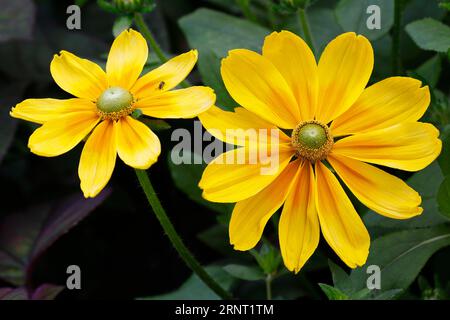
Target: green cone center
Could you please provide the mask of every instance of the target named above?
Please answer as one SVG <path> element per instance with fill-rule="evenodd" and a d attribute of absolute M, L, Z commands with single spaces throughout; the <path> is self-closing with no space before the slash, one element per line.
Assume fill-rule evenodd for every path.
<path fill-rule="evenodd" d="M 326 130 L 322 126 L 318 124 L 312 123 L 308 123 L 299 128 L 298 132 L 296 136 L 297 141 L 296 142 L 302 146 L 309 149 L 318 149 L 326 144 L 328 139 Z"/>
<path fill-rule="evenodd" d="M 101 111 L 105 113 L 110 113 L 119 112 L 130 107 L 133 101 L 133 97 L 130 92 L 120 87 L 110 87 L 101 94 L 97 101 L 97 108 Z"/>

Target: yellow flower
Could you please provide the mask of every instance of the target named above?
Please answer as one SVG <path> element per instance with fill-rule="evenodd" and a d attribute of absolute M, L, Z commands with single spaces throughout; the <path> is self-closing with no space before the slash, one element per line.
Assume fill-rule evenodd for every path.
<path fill-rule="evenodd" d="M 68 100 L 52 99 L 28 99 L 13 107 L 10 116 L 42 124 L 30 137 L 28 145 L 31 151 L 37 155 L 49 157 L 57 156 L 67 152 L 89 135 L 82 151 L 78 171 L 81 182 L 81 188 L 85 197 L 94 197 L 107 185 L 115 166 L 116 154 L 129 166 L 140 169 L 146 169 L 156 162 L 160 152 L 160 142 L 157 136 L 144 124 L 130 116 L 134 110 L 140 109 L 144 115 L 159 118 L 192 118 L 211 107 L 215 101 L 215 93 L 209 88 L 199 86 L 170 91 L 186 78 L 197 61 L 197 51 L 194 50 L 176 57 L 139 78 L 148 57 L 147 43 L 140 33 L 131 29 L 123 32 L 116 38 L 111 47 L 106 65 L 106 72 L 97 64 L 64 51 L 54 57 L 49 68 L 55 81 L 62 89 L 76 97 Z"/>
<path fill-rule="evenodd" d="M 421 87 L 421 81 L 405 77 L 392 77 L 365 88 L 372 72 L 374 57 L 371 45 L 365 37 L 351 33 L 342 34 L 328 44 L 317 64 L 311 50 L 301 38 L 287 31 L 266 36 L 261 55 L 248 50 L 232 50 L 222 62 L 221 73 L 227 89 L 236 102 L 242 106 L 229 113 L 214 107 L 199 116 L 205 128 L 222 141 L 236 144 L 234 138 L 247 139 L 229 133 L 226 129 L 241 128 L 268 129 L 279 130 L 279 166 L 275 175 L 261 175 L 262 164 L 221 164 L 216 159 L 207 166 L 200 182 L 204 198 L 214 202 L 236 202 L 229 225 L 230 241 L 236 250 L 249 250 L 256 245 L 269 218 L 283 205 L 279 226 L 279 242 L 284 263 L 289 270 L 298 272 L 313 253 L 318 245 L 321 230 L 325 239 L 338 256 L 351 268 L 365 264 L 370 246 L 369 235 L 362 221 L 330 167 L 364 205 L 382 215 L 397 219 L 406 219 L 422 214 L 421 197 L 402 180 L 368 163 L 409 171 L 421 170 L 435 160 L 441 150 L 438 130 L 431 124 L 418 122 L 430 103 L 429 87 Z M 238 152 L 238 148 L 220 156 Z"/>

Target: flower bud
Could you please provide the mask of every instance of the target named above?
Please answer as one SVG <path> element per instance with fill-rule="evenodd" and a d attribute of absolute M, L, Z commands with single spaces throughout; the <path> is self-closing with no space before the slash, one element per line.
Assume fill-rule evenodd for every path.
<path fill-rule="evenodd" d="M 123 15 L 127 15 L 132 14 L 137 12 L 142 13 L 146 13 L 152 11 L 156 5 L 154 0 L 113 0 L 109 1 L 105 0 L 98 0 L 97 2 L 100 7 L 105 10 L 118 14 Z"/>
<path fill-rule="evenodd" d="M 303 9 L 303 10 L 310 6 L 312 3 L 316 1 L 317 0 L 278 0 L 277 2 L 276 0 L 274 6 L 276 10 L 282 13 L 294 13 L 298 11 L 299 9 Z"/>

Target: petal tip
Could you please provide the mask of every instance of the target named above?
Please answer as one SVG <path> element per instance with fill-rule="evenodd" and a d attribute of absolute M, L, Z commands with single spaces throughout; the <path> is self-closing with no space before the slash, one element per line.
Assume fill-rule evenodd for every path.
<path fill-rule="evenodd" d="M 235 243 L 230 241 L 231 246 L 232 245 L 234 250 L 239 251 L 247 251 L 253 248 L 254 246 L 243 245 L 241 244 Z"/>

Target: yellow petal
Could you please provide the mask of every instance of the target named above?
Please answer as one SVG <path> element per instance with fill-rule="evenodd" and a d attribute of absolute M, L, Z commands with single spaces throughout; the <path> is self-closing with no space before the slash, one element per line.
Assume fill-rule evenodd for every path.
<path fill-rule="evenodd" d="M 367 88 L 353 105 L 339 117 L 332 122 L 331 129 L 335 136 L 366 132 L 389 127 L 402 122 L 415 122 L 421 118 L 430 104 L 430 92 L 427 86 L 421 88 L 421 82 L 413 78 L 401 77 L 392 77 L 379 82 Z"/>
<path fill-rule="evenodd" d="M 55 55 L 50 66 L 50 70 L 53 78 L 60 87 L 67 92 L 77 97 L 95 101 L 107 87 L 106 73 L 98 65 L 86 59 L 82 59 L 66 51 L 61 51 L 60 55 Z"/>
<path fill-rule="evenodd" d="M 234 247 L 235 250 L 245 251 L 251 249 L 257 244 L 260 239 L 267 222 L 270 218 L 281 206 L 285 200 L 287 195 L 296 176 L 300 161 L 297 160 L 290 163 L 274 181 L 255 195 L 245 200 L 237 202 L 233 211 L 229 226 L 230 242 Z"/>
<path fill-rule="evenodd" d="M 284 205 L 279 224 L 279 235 L 280 247 L 284 263 L 289 270 L 297 273 L 314 252 L 318 245 L 320 237 L 320 229 L 318 217 L 315 206 L 314 183 L 314 174 L 310 162 L 305 162 L 297 176 Z"/>
<path fill-rule="evenodd" d="M 210 87 L 196 86 L 188 88 L 163 92 L 141 99 L 135 103 L 135 107 L 141 110 L 146 115 L 158 118 L 192 118 L 205 111 L 212 106 L 215 102 L 216 97 L 213 90 Z"/>
<path fill-rule="evenodd" d="M 67 152 L 76 146 L 80 141 L 86 137 L 99 121 L 98 115 L 95 112 L 84 111 L 78 112 L 69 113 L 58 118 L 47 122 L 33 132 L 29 139 L 28 146 L 33 153 L 42 156 L 51 157 L 60 155 Z"/>
<path fill-rule="evenodd" d="M 159 67 L 149 72 L 137 80 L 131 91 L 136 98 L 144 98 L 149 96 L 156 91 L 167 91 L 173 89 L 187 77 L 194 67 L 198 58 L 198 54 L 197 50 L 193 50 L 175 57 L 170 60 Z"/>
<path fill-rule="evenodd" d="M 80 186 L 86 198 L 95 197 L 106 185 L 110 179 L 115 166 L 116 154 L 115 128 L 112 121 L 107 120 L 100 123 L 94 130 L 86 142 L 81 155 L 78 172 L 81 182 Z"/>
<path fill-rule="evenodd" d="M 413 122 L 411 123 L 403 123 L 387 128 L 365 133 L 358 134 L 338 140 L 333 147 L 333 153 L 346 156 L 354 159 L 399 169 L 409 171 L 418 171 L 429 165 L 441 153 L 442 143 L 438 138 L 440 132 L 432 125 L 427 123 Z"/>
<path fill-rule="evenodd" d="M 235 101 L 248 110 L 258 115 L 262 118 L 282 128 L 294 128 L 301 120 L 298 106 L 294 96 L 286 81 L 280 73 L 268 59 L 254 52 L 243 49 L 229 51 L 229 56 L 222 60 L 221 74 L 228 91 Z"/>
<path fill-rule="evenodd" d="M 262 160 L 258 155 L 258 151 L 250 150 L 243 148 L 239 148 L 223 153 L 211 162 L 206 168 L 203 173 L 199 186 L 203 191 L 203 197 L 208 200 L 214 202 L 237 202 L 248 198 L 256 194 L 272 182 L 283 170 L 288 164 L 294 153 L 289 149 L 279 146 L 281 151 L 270 154 L 270 146 L 268 149 L 270 156 L 266 159 Z"/>
<path fill-rule="evenodd" d="M 215 106 L 198 115 L 199 119 L 208 132 L 220 140 L 228 143 L 243 146 L 248 146 L 257 144 L 262 142 L 273 143 L 290 143 L 290 138 L 282 131 L 272 124 L 262 119 L 258 116 L 241 107 L 234 109 L 234 112 L 225 111 Z"/>
<path fill-rule="evenodd" d="M 319 79 L 319 90 L 318 107 L 316 115 L 317 119 L 325 123 L 329 122 L 347 110 L 357 99 L 360 96 L 368 82 L 373 68 L 374 60 L 373 50 L 370 43 L 364 36 L 351 32 L 340 35 L 328 44 L 321 56 L 318 67 Z"/>
<path fill-rule="evenodd" d="M 109 53 L 106 65 L 106 69 L 109 86 L 118 86 L 128 90 L 133 86 L 141 73 L 148 57 L 148 49 L 146 41 L 140 33 L 131 29 L 125 30 L 114 40 Z"/>
<path fill-rule="evenodd" d="M 310 120 L 314 119 L 315 112 L 318 94 L 318 72 L 315 58 L 311 50 L 302 38 L 288 31 L 282 31 L 280 32 L 274 32 L 265 38 L 263 49 L 263 56 L 270 60 L 280 72 L 290 87 L 296 99 L 300 109 L 300 115 L 302 120 Z"/>
<path fill-rule="evenodd" d="M 365 264 L 369 252 L 370 238 L 368 233 L 361 219 L 333 173 L 320 162 L 316 162 L 316 203 L 321 229 L 325 239 L 330 246 L 336 253 L 349 267 L 354 268 Z"/>
<path fill-rule="evenodd" d="M 78 98 L 64 100 L 45 98 L 43 99 L 28 99 L 23 101 L 12 108 L 10 114 L 12 117 L 21 119 L 41 124 L 48 121 L 53 120 L 61 116 L 71 112 L 88 111 L 95 111 L 96 109 L 95 104 L 89 100 L 81 99 L 76 99 Z"/>
<path fill-rule="evenodd" d="M 121 159 L 129 166 L 139 169 L 146 169 L 156 162 L 161 151 L 160 142 L 157 136 L 144 124 L 128 116 L 114 123 L 116 133 L 117 151 Z"/>
<path fill-rule="evenodd" d="M 408 186 L 404 181 L 373 166 L 364 163 L 360 161 L 337 155 L 329 155 L 328 160 L 342 180 L 359 200 L 369 208 L 385 216 L 396 219 L 407 219 L 418 215 L 422 213 L 423 209 L 419 206 L 421 202 L 421 198 L 418 193 Z"/>

